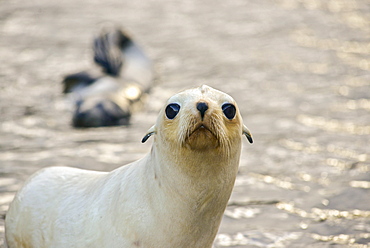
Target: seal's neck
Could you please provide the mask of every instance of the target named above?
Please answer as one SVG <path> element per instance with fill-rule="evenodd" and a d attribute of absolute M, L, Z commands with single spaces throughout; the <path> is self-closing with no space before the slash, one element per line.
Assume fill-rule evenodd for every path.
<path fill-rule="evenodd" d="M 151 157 L 156 160 L 156 168 L 158 175 L 165 176 L 169 181 L 168 183 L 173 187 L 181 187 L 194 188 L 194 190 L 198 191 L 198 187 L 204 188 L 206 184 L 210 190 L 222 188 L 229 184 L 233 186 L 238 167 L 240 155 L 240 147 L 237 143 L 231 152 L 226 152 L 220 149 L 213 149 L 202 151 L 180 148 L 163 149 L 163 146 L 153 146 Z M 159 157 L 158 154 L 162 154 Z M 192 185 L 186 185 L 190 183 Z"/>
<path fill-rule="evenodd" d="M 240 153 L 240 148 L 239 144 L 234 144 L 239 147 L 233 147 L 231 154 L 225 155 L 225 152 L 216 149 L 205 151 L 195 151 L 190 149 L 178 148 L 174 148 L 163 150 L 163 146 L 153 146 L 151 153 L 151 157 L 155 160 L 154 167 L 155 178 L 159 181 L 163 190 L 168 190 L 167 194 L 172 198 L 185 202 L 191 205 L 190 207 L 202 206 L 204 209 L 206 203 L 212 198 L 213 203 L 218 204 L 217 206 L 222 206 L 220 210 L 223 211 L 230 196 L 235 180 L 238 168 Z"/>
<path fill-rule="evenodd" d="M 154 146 L 149 157 L 156 162 L 151 164 L 152 182 L 151 188 L 156 192 L 159 201 L 158 205 L 166 203 L 166 207 L 165 216 L 160 217 L 164 225 L 166 219 L 171 220 L 168 224 L 168 228 L 173 231 L 171 227 L 175 226 L 180 227 L 175 230 L 181 230 L 177 237 L 190 237 L 194 240 L 204 240 L 204 244 L 204 246 L 192 246 L 195 247 L 209 247 L 205 244 L 212 244 L 219 226 L 233 187 L 237 173 L 240 154 L 240 149 L 235 149 L 233 156 L 222 156 L 217 152 L 198 152 L 189 150 L 185 150 L 173 152 L 165 152 L 159 147 Z M 210 240 L 205 240 L 205 237 Z"/>

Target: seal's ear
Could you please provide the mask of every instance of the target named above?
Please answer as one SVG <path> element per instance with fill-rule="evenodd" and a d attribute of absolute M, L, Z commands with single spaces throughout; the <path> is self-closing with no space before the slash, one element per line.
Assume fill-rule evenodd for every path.
<path fill-rule="evenodd" d="M 148 131 L 144 137 L 143 136 L 142 143 L 145 143 L 149 138 L 151 136 L 156 133 L 156 129 L 155 131 L 156 128 L 154 124 Z"/>
<path fill-rule="evenodd" d="M 250 143 L 254 143 L 253 142 L 252 136 L 248 128 L 244 125 L 243 126 L 243 135 L 245 135 Z"/>

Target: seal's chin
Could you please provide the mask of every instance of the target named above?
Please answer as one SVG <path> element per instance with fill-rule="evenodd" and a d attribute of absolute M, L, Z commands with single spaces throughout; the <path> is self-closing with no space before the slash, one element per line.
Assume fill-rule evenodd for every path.
<path fill-rule="evenodd" d="M 191 149 L 204 150 L 214 149 L 218 147 L 219 145 L 219 141 L 214 133 L 210 128 L 203 124 L 200 124 L 195 127 L 193 131 L 191 131 L 189 136 L 187 137 L 185 142 L 187 147 Z"/>

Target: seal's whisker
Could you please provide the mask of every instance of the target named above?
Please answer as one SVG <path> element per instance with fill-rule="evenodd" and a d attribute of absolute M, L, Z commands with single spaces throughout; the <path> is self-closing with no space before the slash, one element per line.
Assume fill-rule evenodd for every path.
<path fill-rule="evenodd" d="M 225 152 L 226 157 L 229 157 L 230 153 L 229 151 L 231 146 L 229 139 L 227 138 L 227 134 L 225 131 L 225 127 L 222 123 L 222 118 L 218 117 L 220 116 L 215 114 L 212 116 L 211 123 L 212 129 L 217 138 L 222 149 L 226 151 Z"/>

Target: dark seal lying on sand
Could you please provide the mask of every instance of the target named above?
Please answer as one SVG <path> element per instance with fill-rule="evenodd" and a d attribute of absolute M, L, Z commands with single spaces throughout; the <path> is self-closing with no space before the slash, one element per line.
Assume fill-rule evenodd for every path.
<path fill-rule="evenodd" d="M 153 81 L 153 75 L 152 62 L 139 46 L 126 33 L 119 29 L 110 29 L 104 29 L 94 40 L 93 50 L 95 63 L 100 67 L 101 71 L 95 70 L 80 72 L 68 75 L 63 79 L 63 92 L 69 94 L 75 106 L 72 123 L 74 127 L 94 127 L 124 125 L 129 124 L 130 118 L 132 113 L 142 102 L 146 94 L 150 91 Z"/>

